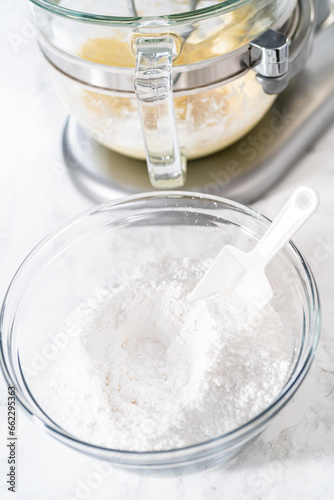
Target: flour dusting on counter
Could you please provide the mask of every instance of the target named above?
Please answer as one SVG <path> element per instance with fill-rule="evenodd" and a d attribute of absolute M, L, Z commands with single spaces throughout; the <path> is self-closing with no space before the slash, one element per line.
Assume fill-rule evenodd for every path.
<path fill-rule="evenodd" d="M 163 450 L 190 445 L 216 437 L 233 429 L 259 414 L 277 397 L 287 378 L 291 363 L 291 347 L 284 333 L 279 314 L 268 305 L 259 319 L 249 325 L 250 306 L 232 294 L 217 295 L 192 303 L 188 302 L 188 295 L 210 264 L 186 259 L 165 258 L 158 262 L 138 268 L 111 289 L 97 288 L 86 302 L 69 316 L 58 333 L 67 334 L 70 339 L 65 349 L 60 351 L 50 367 L 53 389 L 64 420 L 63 426 L 83 440 L 99 445 L 116 449 L 144 451 Z"/>

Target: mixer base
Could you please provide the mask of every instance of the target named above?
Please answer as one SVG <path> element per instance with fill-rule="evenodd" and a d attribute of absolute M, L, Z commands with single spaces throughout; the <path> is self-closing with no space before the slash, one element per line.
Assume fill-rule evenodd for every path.
<path fill-rule="evenodd" d="M 298 160 L 334 120 L 334 52 L 328 50 L 334 39 L 334 26 L 317 35 L 313 54 L 304 71 L 291 82 L 287 90 L 280 95 L 272 108 L 258 125 L 249 133 L 235 144 L 226 149 L 208 157 L 188 162 L 188 178 L 183 190 L 201 192 L 225 197 L 247 204 L 253 202 L 271 188 Z M 96 202 L 108 200 L 118 196 L 154 190 L 149 181 L 145 162 L 125 157 L 102 146 L 96 142 L 70 117 L 65 125 L 62 144 L 64 161 L 74 182 L 78 188 Z"/>

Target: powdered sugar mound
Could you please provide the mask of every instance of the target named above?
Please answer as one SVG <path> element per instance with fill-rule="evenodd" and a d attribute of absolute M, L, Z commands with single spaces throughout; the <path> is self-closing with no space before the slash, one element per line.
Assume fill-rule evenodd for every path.
<path fill-rule="evenodd" d="M 248 421 L 267 407 L 277 396 L 285 383 L 290 369 L 291 347 L 285 338 L 280 317 L 271 306 L 267 306 L 260 318 L 249 324 L 250 306 L 233 295 L 217 295 L 189 304 L 188 295 L 210 264 L 186 259 L 165 258 L 155 263 L 140 268 L 110 290 L 103 288 L 96 289 L 86 303 L 72 313 L 60 330 L 71 338 L 64 349 L 60 351 L 50 368 L 55 396 L 64 419 L 64 426 L 82 440 L 106 447 L 117 449 L 144 451 L 168 449 L 190 445 L 216 437 Z"/>

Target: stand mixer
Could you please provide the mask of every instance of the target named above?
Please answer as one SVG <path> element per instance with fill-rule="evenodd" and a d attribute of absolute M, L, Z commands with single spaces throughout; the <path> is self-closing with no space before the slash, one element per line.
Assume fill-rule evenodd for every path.
<path fill-rule="evenodd" d="M 219 55 L 222 40 L 213 37 L 228 29 L 229 15 L 236 12 L 249 13 L 252 1 L 235 0 L 234 10 L 225 8 L 226 1 L 201 10 L 201 2 L 188 2 L 190 10 L 182 17 L 182 13 L 169 16 L 139 17 L 137 10 L 143 2 L 128 1 L 128 13 L 134 17 L 122 19 L 132 27 L 125 37 L 115 20 L 121 18 L 98 16 L 99 33 L 89 25 L 87 31 L 73 49 L 57 43 L 57 30 L 71 37 L 68 25 L 56 26 L 55 20 L 66 18 L 68 9 L 44 0 L 31 0 L 41 48 L 54 73 L 57 87 L 71 114 L 65 126 L 62 143 L 64 160 L 73 180 L 79 188 L 93 199 L 99 202 L 120 195 L 152 190 L 152 186 L 162 188 L 176 187 L 228 197 L 247 204 L 259 197 L 287 172 L 334 119 L 334 55 L 332 50 L 334 39 L 333 6 L 328 0 L 303 0 L 287 2 L 282 12 L 268 0 L 261 18 L 254 21 L 254 12 L 246 22 L 242 37 L 229 51 L 225 44 Z M 124 67 L 108 64 L 108 60 L 95 59 L 78 47 L 84 38 L 103 45 L 99 56 L 112 52 L 111 37 L 126 41 L 132 61 L 124 63 Z M 81 113 L 83 97 L 104 113 L 102 123 L 109 123 L 107 132 L 90 128 L 93 114 Z M 201 112 L 202 123 L 195 136 L 190 128 L 189 112 L 198 102 L 207 113 Z M 113 115 L 109 116 L 110 105 L 121 108 L 124 116 L 134 112 L 136 122 L 120 121 L 114 130 Z M 128 139 L 122 147 L 114 140 L 120 127 L 125 129 Z M 194 46 L 207 48 L 209 40 L 215 52 L 203 56 L 202 48 L 194 52 Z M 78 13 L 77 23 L 85 23 L 90 14 Z M 227 102 L 230 107 L 229 122 L 221 111 Z M 186 61 L 187 46 L 196 54 L 190 61 Z M 231 121 L 231 115 L 237 116 L 242 108 L 238 122 Z M 266 2 L 258 0 L 257 9 Z M 137 139 L 139 147 L 131 149 Z M 80 93 L 81 101 L 74 105 Z M 217 142 L 220 135 L 225 141 Z M 131 135 L 137 126 L 136 136 Z M 197 137 L 200 147 L 196 149 Z"/>

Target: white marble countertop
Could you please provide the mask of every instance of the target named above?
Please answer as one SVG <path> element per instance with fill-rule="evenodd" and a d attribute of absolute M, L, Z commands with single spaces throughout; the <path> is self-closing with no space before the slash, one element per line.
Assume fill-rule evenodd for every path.
<path fill-rule="evenodd" d="M 18 418 L 18 488 L 15 494 L 7 492 L 5 482 L 7 467 L 4 433 L 6 414 L 5 400 L 6 387 L 1 375 L 0 437 L 0 496 L 3 500 L 13 498 L 24 500 L 120 499 L 147 500 L 255 500 L 259 499 L 284 500 L 332 500 L 334 487 L 334 262 L 334 125 L 307 154 L 286 178 L 264 199 L 255 206 L 268 216 L 273 216 L 296 184 L 307 183 L 317 188 L 321 197 L 321 206 L 315 217 L 303 228 L 295 239 L 300 249 L 311 263 L 320 289 L 323 312 L 323 325 L 321 339 L 316 358 L 309 375 L 296 395 L 263 435 L 234 462 L 216 470 L 183 477 L 167 478 L 141 477 L 110 468 L 104 470 L 102 463 L 88 458 L 64 446 L 42 432 L 20 410 Z M 66 112 L 60 105 L 51 83 L 44 61 L 38 50 L 30 18 L 27 0 L 2 0 L 0 5 L 1 69 L 0 85 L 1 117 L 0 185 L 0 298 L 2 299 L 12 276 L 25 255 L 41 238 L 92 204 L 75 189 L 62 165 L 60 140 Z M 98 488 L 94 482 L 94 473 L 100 476 Z"/>

